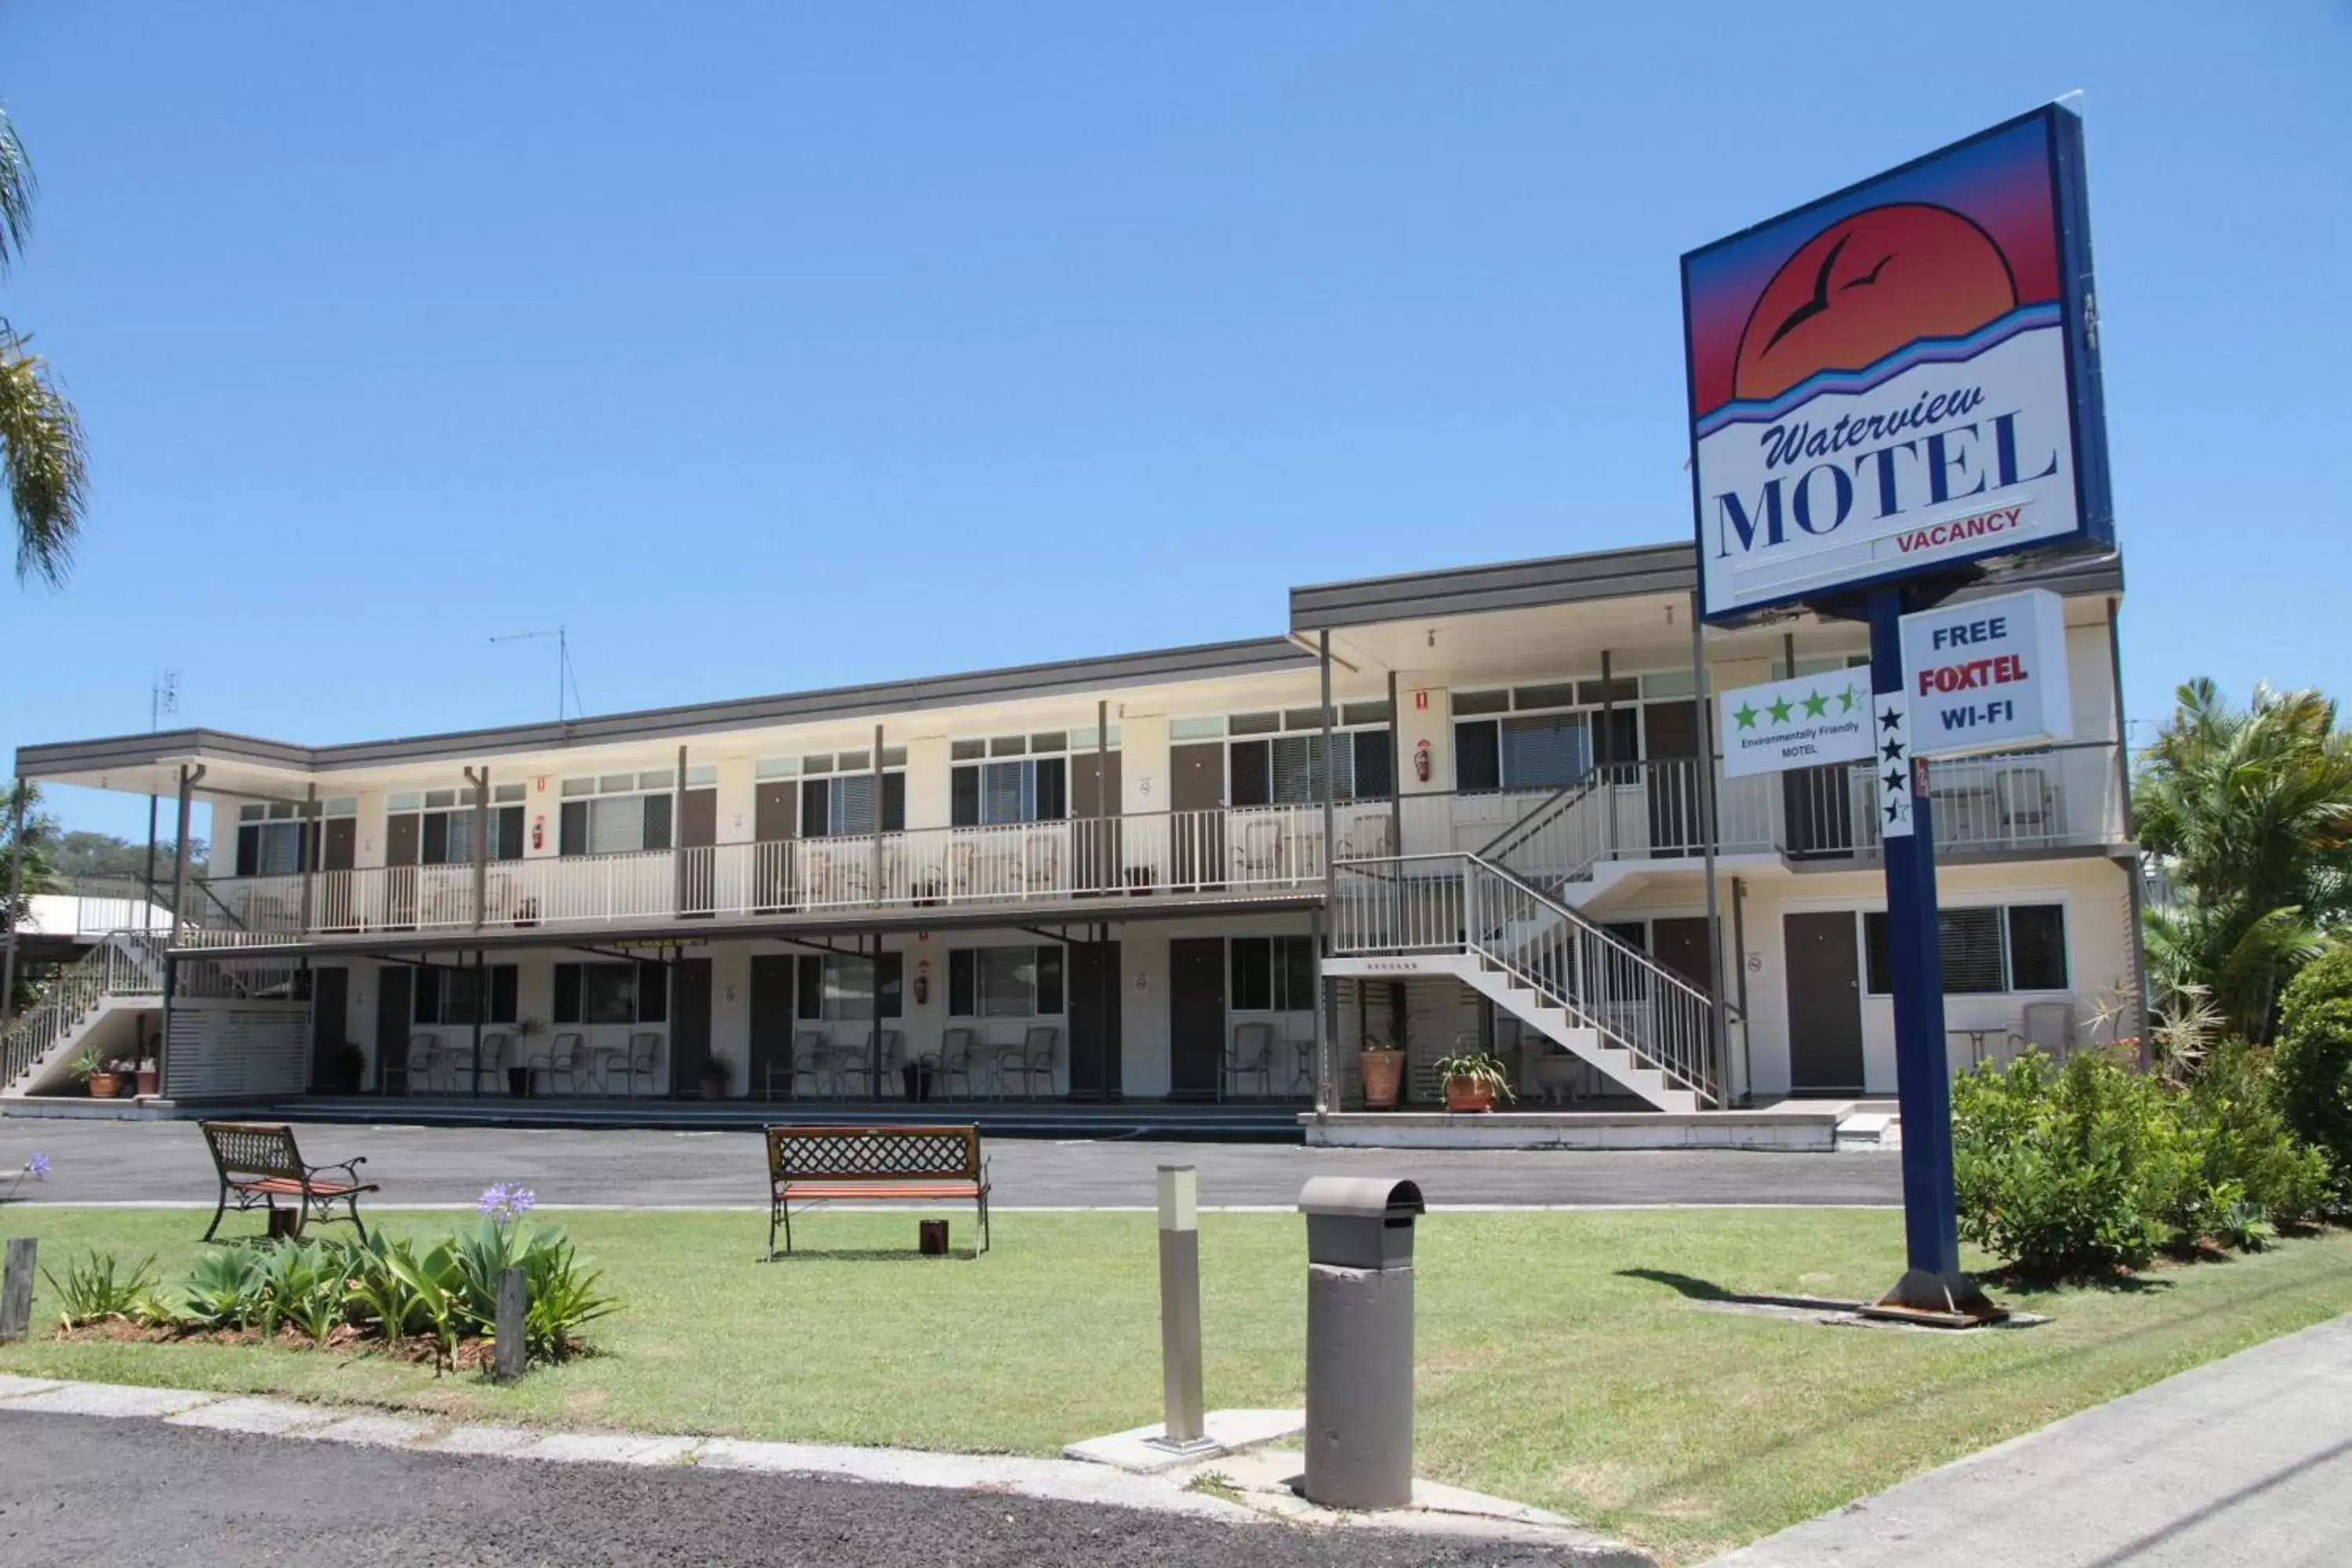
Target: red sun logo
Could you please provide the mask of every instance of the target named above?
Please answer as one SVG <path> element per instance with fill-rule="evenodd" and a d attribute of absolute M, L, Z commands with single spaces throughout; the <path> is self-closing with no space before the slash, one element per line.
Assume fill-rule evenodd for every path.
<path fill-rule="evenodd" d="M 1907 202 L 1871 208 L 1827 226 L 1789 258 L 1759 297 L 1742 332 L 1735 370 L 1734 397 L 1745 401 L 1769 399 L 1822 371 L 1859 371 L 1918 338 L 1963 336 L 2016 308 L 2017 289 L 2004 255 L 1982 228 L 1948 208 Z"/>

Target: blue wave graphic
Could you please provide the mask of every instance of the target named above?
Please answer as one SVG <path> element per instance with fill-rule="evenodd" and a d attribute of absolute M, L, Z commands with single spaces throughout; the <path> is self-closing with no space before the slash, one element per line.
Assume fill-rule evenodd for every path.
<path fill-rule="evenodd" d="M 2028 331 L 2061 325 L 2062 307 L 2054 300 L 2021 307 L 1963 337 L 1916 340 L 1863 370 L 1821 371 L 1769 400 L 1730 402 L 1704 416 L 1696 426 L 1701 437 L 1734 424 L 1776 420 L 1822 393 L 1864 394 L 1918 365 L 1966 362 L 2001 342 Z"/>

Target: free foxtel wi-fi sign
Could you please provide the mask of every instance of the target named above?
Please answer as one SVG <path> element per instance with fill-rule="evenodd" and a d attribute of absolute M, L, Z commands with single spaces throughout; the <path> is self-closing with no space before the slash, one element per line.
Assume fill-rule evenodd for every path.
<path fill-rule="evenodd" d="M 2112 537 L 2079 118 L 2053 104 L 1682 258 L 1695 508 L 1704 615 L 1718 621 L 2031 549 L 2109 544 Z"/>

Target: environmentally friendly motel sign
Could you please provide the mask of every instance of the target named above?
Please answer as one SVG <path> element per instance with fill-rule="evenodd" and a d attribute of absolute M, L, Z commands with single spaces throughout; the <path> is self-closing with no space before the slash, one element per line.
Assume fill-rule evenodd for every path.
<path fill-rule="evenodd" d="M 2042 547 L 2112 542 L 2078 118 L 2054 104 L 1683 257 L 1693 475 L 1703 614 L 1719 622 L 1856 587 Z"/>

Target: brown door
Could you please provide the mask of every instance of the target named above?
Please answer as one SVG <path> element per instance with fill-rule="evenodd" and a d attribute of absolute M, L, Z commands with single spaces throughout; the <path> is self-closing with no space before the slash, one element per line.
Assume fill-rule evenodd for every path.
<path fill-rule="evenodd" d="M 793 1011 L 795 957 L 791 954 L 756 954 L 751 958 L 750 1002 L 749 1078 L 746 1093 L 772 1099 L 772 1080 L 782 1082 L 789 1092 L 794 1019 Z"/>
<path fill-rule="evenodd" d="M 1708 923 L 1705 916 L 1655 919 L 1651 924 L 1651 956 L 1703 992 L 1708 991 L 1709 947 Z"/>
<path fill-rule="evenodd" d="M 800 791 L 795 782 L 782 781 L 757 784 L 755 795 L 753 874 L 759 912 L 778 912 L 793 908 L 793 847 L 800 811 Z"/>
<path fill-rule="evenodd" d="M 1860 1092 L 1864 1088 L 1864 1059 L 1860 981 L 1854 915 L 1850 910 L 1822 913 L 1791 913 L 1784 916 L 1791 1083 L 1792 1092 Z"/>
<path fill-rule="evenodd" d="M 354 817 L 341 817 L 326 820 L 324 826 L 320 869 L 329 872 L 349 870 L 355 866 L 357 821 Z"/>
<path fill-rule="evenodd" d="M 1226 1023 L 1226 944 L 1223 938 L 1171 940 L 1171 1036 L 1170 1099 L 1173 1100 L 1210 1100 L 1217 1098 Z"/>
<path fill-rule="evenodd" d="M 1653 857 L 1679 858 L 1704 853 L 1699 785 L 1700 729 L 1695 702 L 1652 703 L 1645 710 L 1646 760 L 1653 764 L 1644 771 Z"/>
<path fill-rule="evenodd" d="M 716 909 L 716 874 L 717 790 L 710 788 L 687 790 L 682 795 L 678 826 L 678 845 L 683 856 L 680 915 L 707 917 Z"/>
<path fill-rule="evenodd" d="M 674 1096 L 699 1095 L 702 1068 L 711 1060 L 711 1015 L 712 963 L 709 958 L 680 958 L 672 966 L 668 1001 L 672 1092 Z"/>
<path fill-rule="evenodd" d="M 1171 837 L 1171 881 L 1181 891 L 1222 885 L 1225 860 L 1223 811 L 1226 804 L 1225 744 L 1221 742 L 1171 746 L 1169 805 Z"/>
<path fill-rule="evenodd" d="M 415 868 L 419 864 L 421 843 L 420 817 L 412 812 L 387 816 L 385 838 L 385 922 L 394 928 L 408 928 L 415 923 L 417 883 Z"/>
<path fill-rule="evenodd" d="M 1070 1096 L 1072 1100 L 1115 1100 L 1120 1097 L 1122 1055 L 1120 974 L 1120 943 L 1114 942 L 1073 943 L 1067 947 L 1067 1005 L 1071 1037 Z"/>
<path fill-rule="evenodd" d="M 311 973 L 312 998 L 312 1058 L 310 1086 L 313 1092 L 350 1093 L 361 1086 L 341 1077 L 341 1057 L 347 1037 L 349 997 L 349 971 L 342 966 L 315 968 Z"/>
<path fill-rule="evenodd" d="M 1070 811 L 1077 841 L 1074 862 L 1079 876 L 1077 889 L 1082 892 L 1102 892 L 1120 886 L 1121 863 L 1120 842 L 1121 766 L 1120 752 L 1075 754 L 1070 763 Z"/>
<path fill-rule="evenodd" d="M 380 1093 L 399 1094 L 406 1092 L 408 1046 L 411 1030 L 412 973 L 408 966 L 386 963 L 378 967 L 376 981 L 377 999 L 375 1044 L 376 1079 Z"/>

